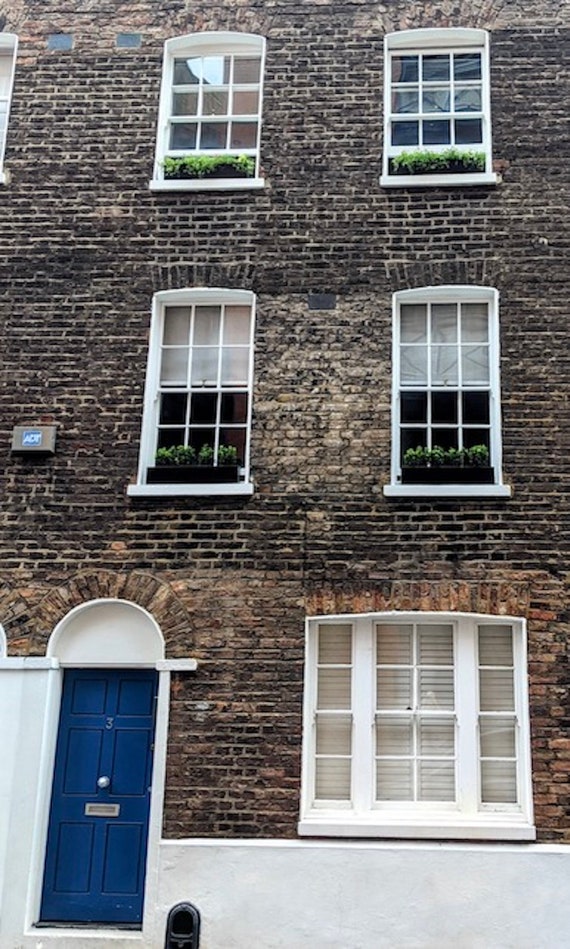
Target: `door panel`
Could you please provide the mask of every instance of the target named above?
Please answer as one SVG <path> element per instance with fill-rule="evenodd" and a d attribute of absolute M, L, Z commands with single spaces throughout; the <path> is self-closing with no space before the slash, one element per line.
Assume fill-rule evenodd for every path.
<path fill-rule="evenodd" d="M 157 674 L 150 670 L 71 670 L 65 673 L 55 766 L 47 846 L 41 920 L 47 922 L 141 923 L 147 845 Z"/>

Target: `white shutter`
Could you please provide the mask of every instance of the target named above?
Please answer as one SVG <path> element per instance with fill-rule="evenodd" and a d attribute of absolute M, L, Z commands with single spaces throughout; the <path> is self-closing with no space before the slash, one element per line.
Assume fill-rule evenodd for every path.
<path fill-rule="evenodd" d="M 315 735 L 315 800 L 351 801 L 352 737 L 352 624 L 320 624 L 318 630 Z"/>
<path fill-rule="evenodd" d="M 515 711 L 515 701 L 513 655 L 513 629 L 507 625 L 479 625 L 478 630 L 479 668 L 479 744 L 481 783 L 481 800 L 482 804 L 517 803 L 516 744 L 516 718 L 514 714 L 508 715 L 503 713 Z"/>

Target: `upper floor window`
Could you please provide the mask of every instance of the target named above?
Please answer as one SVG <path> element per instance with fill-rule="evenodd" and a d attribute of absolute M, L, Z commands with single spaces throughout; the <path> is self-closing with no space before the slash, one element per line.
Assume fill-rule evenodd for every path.
<path fill-rule="evenodd" d="M 249 480 L 249 464 L 253 359 L 254 296 L 250 291 L 201 289 L 166 291 L 156 294 L 154 301 L 142 431 L 138 481 L 127 490 L 130 495 L 194 495 L 251 494 L 253 490 Z"/>
<path fill-rule="evenodd" d="M 17 46 L 17 38 L 14 34 L 0 33 L 0 184 L 4 182 L 3 165 L 8 121 L 14 76 L 14 70 Z"/>
<path fill-rule="evenodd" d="M 428 184 L 471 184 L 492 183 L 497 179 L 492 170 L 488 34 L 481 29 L 421 29 L 386 35 L 385 40 L 385 68 L 383 185 L 424 186 Z"/>
<path fill-rule="evenodd" d="M 533 839 L 525 639 L 523 621 L 504 617 L 435 613 L 389 613 L 320 617 L 308 621 L 306 663 L 303 786 L 300 832 L 309 835 Z"/>
<path fill-rule="evenodd" d="M 484 287 L 449 286 L 402 291 L 394 295 L 393 347 L 392 482 L 384 490 L 385 495 L 483 495 L 508 496 L 511 490 L 502 484 L 498 309 L 498 291 Z"/>
<path fill-rule="evenodd" d="M 151 188 L 157 190 L 246 188 L 262 187 L 264 183 L 260 176 L 260 142 L 265 39 L 251 34 L 213 32 L 190 35 L 169 40 L 165 44 L 162 84 L 159 112 L 155 167 Z"/>

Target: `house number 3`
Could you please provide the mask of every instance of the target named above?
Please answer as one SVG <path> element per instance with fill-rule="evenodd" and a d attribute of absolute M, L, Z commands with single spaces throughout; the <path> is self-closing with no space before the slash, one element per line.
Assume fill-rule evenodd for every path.
<path fill-rule="evenodd" d="M 114 718 L 109 716 L 106 720 L 105 728 L 108 730 L 113 728 L 114 721 Z"/>

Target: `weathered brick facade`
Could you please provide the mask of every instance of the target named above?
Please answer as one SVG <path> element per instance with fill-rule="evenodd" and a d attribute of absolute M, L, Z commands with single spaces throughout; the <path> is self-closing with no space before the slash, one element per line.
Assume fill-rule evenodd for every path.
<path fill-rule="evenodd" d="M 170 658 L 189 654 L 201 661 L 198 672 L 173 677 L 165 836 L 295 836 L 299 796 L 305 615 L 387 609 L 460 610 L 527 617 L 536 823 L 540 840 L 570 840 L 568 647 L 570 598 L 569 410 L 567 152 L 564 60 L 568 51 L 568 5 L 562 2 L 473 3 L 265 2 L 193 4 L 189 2 L 71 3 L 20 0 L 2 4 L 6 30 L 20 34 L 20 45 L 5 164 L 9 179 L 1 191 L 0 288 L 3 341 L 0 439 L 4 454 L 0 521 L 1 615 L 12 655 L 42 655 L 51 629 L 75 605 L 97 597 L 118 596 L 147 607 L 162 626 Z M 514 487 L 511 499 L 386 499 L 390 462 L 391 296 L 397 290 L 443 283 L 483 284 L 500 290 L 504 479 Z M 256 491 L 251 499 L 126 498 L 137 464 L 151 297 L 157 290 L 197 286 L 245 288 L 258 294 L 252 463 Z M 478 26 L 491 32 L 493 153 L 504 180 L 495 187 L 382 191 L 379 182 L 382 131 L 383 37 L 388 30 L 432 26 Z M 251 31 L 268 38 L 261 158 L 267 185 L 262 191 L 156 194 L 148 191 L 154 152 L 163 42 L 172 35 L 218 29 Z M 57 454 L 42 461 L 9 457 L 12 426 L 43 421 L 58 425 Z M 308 309 L 310 292 L 336 293 L 335 309 Z M 48 50 L 47 35 L 73 33 L 73 51 Z M 140 48 L 116 48 L 119 32 L 140 32 Z"/>

